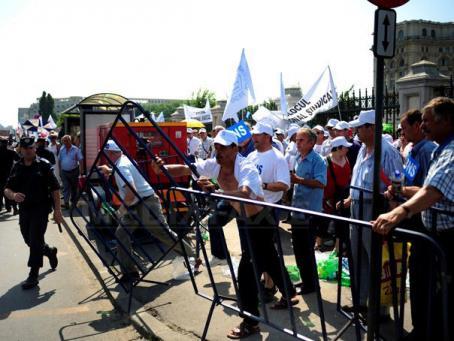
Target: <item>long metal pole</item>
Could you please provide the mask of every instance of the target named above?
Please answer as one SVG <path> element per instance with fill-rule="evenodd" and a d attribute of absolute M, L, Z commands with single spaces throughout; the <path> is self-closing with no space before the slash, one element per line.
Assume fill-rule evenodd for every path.
<path fill-rule="evenodd" d="M 384 81 L 384 61 L 383 57 L 376 57 L 376 65 L 375 94 L 376 99 L 375 116 L 375 134 L 374 161 L 373 196 L 373 220 L 379 215 L 380 200 L 380 183 L 381 155 L 382 149 L 381 147 L 382 133 L 383 99 Z M 369 301 L 368 312 L 368 327 L 367 340 L 372 341 L 378 335 L 379 327 L 380 301 L 381 262 L 382 255 L 381 238 L 378 234 L 372 232 L 371 244 L 370 273 Z"/>

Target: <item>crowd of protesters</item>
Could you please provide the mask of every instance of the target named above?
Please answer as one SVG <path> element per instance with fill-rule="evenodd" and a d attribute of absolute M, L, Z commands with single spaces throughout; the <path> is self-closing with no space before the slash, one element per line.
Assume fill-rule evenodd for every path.
<path fill-rule="evenodd" d="M 350 122 L 329 119 L 325 126 L 317 125 L 313 127 L 292 125 L 285 131 L 264 122 L 258 122 L 251 130 L 252 137 L 240 143 L 228 131 L 224 132 L 222 127 L 216 127 L 213 138 L 207 137 L 206 130 L 201 130 L 197 148 L 193 147 L 196 131 L 191 130 L 188 143 L 188 154 L 193 156 L 196 167 L 204 177 L 198 181 L 201 188 L 212 191 L 213 178 L 222 192 L 241 197 L 288 205 L 294 207 L 372 222 L 376 233 L 387 234 L 397 225 L 422 232 L 436 239 L 446 250 L 447 256 L 451 255 L 454 238 L 453 146 L 454 130 L 454 100 L 441 97 L 434 99 L 420 110 L 410 110 L 401 116 L 396 136 L 383 134 L 381 141 L 380 191 L 382 196 L 379 218 L 374 217 L 372 203 L 375 138 L 375 110 L 363 111 Z M 361 260 L 361 268 L 355 268 L 361 282 L 358 311 L 364 316 L 367 312 L 369 286 L 372 230 L 363 228 L 359 237 L 360 227 L 314 217 L 307 214 L 295 213 L 284 221 L 291 225 L 293 251 L 302 281 L 296 292 L 303 295 L 314 292 L 319 287 L 314 250 L 324 251 L 334 249 L 336 240 L 349 240 L 354 267 Z M 276 263 L 274 245 L 269 244 L 273 237 L 265 233 L 249 235 L 253 244 L 246 245 L 244 228 L 257 223 L 245 218 L 232 202 L 220 201 L 208 220 L 213 265 L 224 263 L 226 257 L 219 232 L 233 217 L 237 218 L 243 255 L 241 260 L 239 281 L 240 295 L 257 295 L 254 279 L 242 272 L 251 259 L 249 246 L 262 258 L 267 249 L 268 267 L 257 259 L 259 272 L 263 273 L 265 293 L 272 296 L 277 292 L 274 282 L 282 289 L 282 279 L 271 265 Z M 411 244 L 411 256 L 409 260 L 411 309 L 413 329 L 406 339 L 425 340 L 441 333 L 439 278 L 428 274 L 438 260 L 433 251 L 423 242 L 414 239 Z M 227 335 L 231 338 L 242 338 L 259 331 L 257 322 L 245 316 L 244 321 Z M 449 318 L 453 317 L 453 257 L 448 257 L 449 279 Z M 282 299 L 272 307 L 279 309 L 292 305 L 297 301 L 293 290 L 287 297 L 281 289 Z M 402 190 L 396 194 L 392 181 L 398 174 L 405 174 Z M 256 314 L 256 300 L 244 299 L 245 309 Z M 428 302 L 432 302 L 434 316 L 430 319 L 424 315 Z M 278 225 L 283 218 L 271 211 L 266 213 L 273 217 L 271 224 Z M 389 319 L 387 308 L 382 306 L 380 320 Z M 250 164 L 254 165 L 257 173 L 248 168 Z M 241 172 L 242 167 L 248 169 L 247 175 Z M 440 212 L 434 213 L 432 208 L 439 208 Z M 255 210 L 248 217 L 258 214 Z M 431 335 L 427 334 L 431 323 Z M 262 185 L 257 189 L 257 181 Z M 352 311 L 352 306 L 344 309 Z"/>

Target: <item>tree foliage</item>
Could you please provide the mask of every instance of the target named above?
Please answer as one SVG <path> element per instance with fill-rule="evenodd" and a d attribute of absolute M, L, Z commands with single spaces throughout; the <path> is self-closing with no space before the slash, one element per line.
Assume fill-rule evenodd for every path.
<path fill-rule="evenodd" d="M 207 99 L 209 100 L 210 106 L 212 109 L 216 104 L 216 97 L 215 93 L 207 89 L 201 89 L 201 88 L 194 92 L 192 94 L 191 99 L 190 99 L 185 103 L 188 105 L 199 108 L 204 108 L 206 104 Z"/>
<path fill-rule="evenodd" d="M 39 112 L 43 119 L 43 122 L 46 122 L 51 114 L 55 120 L 54 105 L 54 100 L 50 93 L 46 93 L 44 90 L 39 100 Z"/>
<path fill-rule="evenodd" d="M 157 114 L 163 113 L 166 120 L 167 121 L 172 113 L 174 113 L 178 107 L 182 105 L 184 103 L 181 101 L 173 101 L 169 102 L 163 103 L 158 104 L 148 103 L 143 104 L 143 108 L 147 111 L 156 113 Z"/>

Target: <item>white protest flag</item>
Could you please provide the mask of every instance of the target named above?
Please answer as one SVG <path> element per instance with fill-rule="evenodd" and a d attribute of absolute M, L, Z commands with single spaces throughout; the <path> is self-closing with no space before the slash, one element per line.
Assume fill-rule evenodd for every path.
<path fill-rule="evenodd" d="M 297 123 L 301 125 L 314 118 L 317 113 L 325 111 L 335 107 L 338 103 L 337 95 L 331 73 L 329 66 L 328 66 L 316 82 L 312 86 L 306 94 L 293 106 L 287 110 L 289 123 Z"/>
<path fill-rule="evenodd" d="M 252 115 L 252 117 L 254 121 L 264 123 L 270 125 L 273 129 L 278 128 L 285 128 L 285 121 L 282 119 L 281 114 L 279 111 L 271 111 L 268 109 L 262 106 L 260 106 L 256 112 Z"/>
<path fill-rule="evenodd" d="M 44 127 L 44 128 L 48 129 L 52 129 L 51 130 L 56 128 L 57 126 L 54 121 L 51 115 L 50 115 L 45 126 Z"/>
<path fill-rule="evenodd" d="M 209 101 L 207 98 L 205 108 L 205 114 L 208 118 L 209 116 L 209 122 L 212 122 L 213 118 L 212 120 L 212 114 Z"/>
<path fill-rule="evenodd" d="M 244 49 L 243 49 L 239 65 L 237 69 L 236 78 L 233 87 L 231 95 L 228 99 L 223 115 L 222 120 L 225 121 L 228 119 L 232 118 L 238 123 L 238 117 L 237 113 L 248 106 L 248 94 L 250 94 L 255 103 L 255 95 L 254 91 L 251 77 L 248 65 L 246 58 Z"/>
<path fill-rule="evenodd" d="M 286 118 L 287 118 L 287 103 L 285 93 L 285 88 L 284 86 L 282 72 L 280 74 L 280 100 L 281 112 L 283 113 L 283 117 Z"/>
<path fill-rule="evenodd" d="M 157 116 L 156 122 L 165 122 L 165 120 L 163 112 L 161 112 L 158 117 Z"/>
<path fill-rule="evenodd" d="M 183 106 L 184 110 L 185 118 L 185 120 L 188 120 L 195 119 L 203 123 L 213 122 L 212 121 L 212 117 L 211 110 L 209 107 L 209 103 L 208 106 L 208 111 L 206 105 L 205 108 L 199 108 L 186 105 Z"/>

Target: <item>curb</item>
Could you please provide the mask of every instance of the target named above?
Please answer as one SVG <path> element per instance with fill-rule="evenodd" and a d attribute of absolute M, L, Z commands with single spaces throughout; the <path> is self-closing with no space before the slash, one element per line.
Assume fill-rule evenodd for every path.
<path fill-rule="evenodd" d="M 131 309 L 131 313 L 129 317 L 130 322 L 140 335 L 148 340 L 159 341 L 157 340 L 181 339 L 185 336 L 176 332 L 170 328 L 164 323 L 150 314 L 146 311 L 138 311 L 144 306 L 132 296 Z M 127 316 L 127 298 L 128 294 L 120 287 L 119 289 L 122 294 L 125 294 L 126 298 L 117 300 L 112 294 L 102 277 L 101 272 L 107 271 L 101 261 L 96 258 L 92 260 L 87 252 L 83 247 L 78 236 L 76 234 L 70 227 L 66 220 L 67 217 L 64 217 L 63 222 L 64 227 L 74 244 L 100 284 L 109 299 L 114 307 L 123 314 Z"/>

